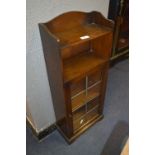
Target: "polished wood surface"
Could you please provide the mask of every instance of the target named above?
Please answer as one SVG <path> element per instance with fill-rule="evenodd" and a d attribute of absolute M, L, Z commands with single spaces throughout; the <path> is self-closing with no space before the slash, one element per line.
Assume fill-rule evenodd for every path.
<path fill-rule="evenodd" d="M 39 24 L 40 31 L 43 48 L 46 64 L 47 70 L 53 101 L 57 124 L 57 127 L 62 134 L 68 142 L 72 142 L 82 133 L 92 125 L 103 117 L 103 104 L 106 86 L 106 82 L 108 73 L 109 59 L 110 59 L 112 43 L 113 31 L 114 24 L 110 21 L 105 18 L 101 13 L 94 11 L 89 13 L 81 12 L 75 12 L 71 12 L 65 13 L 45 23 Z"/>
<path fill-rule="evenodd" d="M 39 24 L 39 26 L 42 42 L 44 54 L 46 64 L 47 68 L 47 72 L 49 81 L 50 87 L 52 94 L 53 103 L 57 103 L 52 105 L 54 105 L 54 107 L 56 118 L 57 120 L 61 120 L 66 115 L 65 110 L 65 104 L 63 87 L 62 70 L 62 64 L 60 56 L 59 51 L 58 52 L 59 47 L 58 43 L 52 35 L 48 32 L 46 28 L 43 24 Z"/>
<path fill-rule="evenodd" d="M 83 54 L 77 56 L 69 59 L 64 62 L 64 83 L 69 82 L 67 81 L 71 81 L 73 80 L 82 74 L 86 74 L 94 68 L 99 66 L 103 64 L 104 64 L 105 61 L 99 57 L 95 55 L 93 51 L 89 52 L 87 52 Z"/>
<path fill-rule="evenodd" d="M 94 23 L 89 23 L 91 24 L 87 23 L 89 24 L 80 25 L 71 29 L 68 29 L 70 30 L 54 33 L 58 38 L 59 38 L 61 47 L 63 48 L 69 46 L 70 46 L 81 43 L 87 41 L 85 40 L 81 40 L 80 37 L 88 35 L 90 37 L 87 40 L 95 39 L 96 38 L 110 32 L 111 31 L 107 28 L 103 26 L 98 26 L 98 25 Z"/>
<path fill-rule="evenodd" d="M 49 28 L 47 29 L 53 33 L 59 32 L 66 31 L 70 29 L 74 28 L 78 26 L 83 25 L 87 23 L 95 23 L 101 26 L 105 26 L 107 28 L 113 29 L 114 27 L 114 23 L 109 20 L 108 20 L 100 13 L 96 11 L 93 11 L 88 13 L 84 12 L 72 11 L 73 12 L 69 12 L 62 14 L 55 18 L 51 20 L 46 23 L 43 23 Z"/>

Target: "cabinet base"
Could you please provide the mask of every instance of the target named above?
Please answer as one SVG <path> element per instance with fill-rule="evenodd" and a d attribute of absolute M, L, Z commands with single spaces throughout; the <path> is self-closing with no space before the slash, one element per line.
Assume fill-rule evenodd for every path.
<path fill-rule="evenodd" d="M 99 115 L 101 116 L 98 116 L 91 121 L 91 122 L 87 124 L 80 130 L 70 138 L 69 139 L 57 124 L 56 126 L 61 135 L 64 137 L 68 144 L 72 144 L 70 143 L 75 142 L 73 141 L 77 138 L 88 129 L 97 122 L 104 118 L 104 115 Z"/>

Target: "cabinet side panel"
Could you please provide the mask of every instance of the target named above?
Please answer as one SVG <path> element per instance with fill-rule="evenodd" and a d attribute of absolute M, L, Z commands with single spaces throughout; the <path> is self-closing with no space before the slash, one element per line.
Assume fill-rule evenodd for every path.
<path fill-rule="evenodd" d="M 55 109 L 56 120 L 59 121 L 64 119 L 66 115 L 65 105 L 64 100 L 63 83 L 62 76 L 62 68 L 60 54 L 59 47 L 57 42 L 46 30 L 42 24 L 39 24 L 39 26 L 41 37 L 44 54 L 46 65 L 49 82 L 52 95 L 53 101 L 54 111 Z"/>

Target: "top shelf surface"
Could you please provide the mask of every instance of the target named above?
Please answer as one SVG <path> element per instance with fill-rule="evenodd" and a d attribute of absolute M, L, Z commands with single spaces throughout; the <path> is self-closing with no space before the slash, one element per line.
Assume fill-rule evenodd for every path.
<path fill-rule="evenodd" d="M 59 41 L 61 48 L 63 48 L 79 43 L 93 39 L 94 39 L 98 37 L 106 34 L 112 31 L 108 28 L 107 27 L 98 25 L 94 23 L 88 23 L 86 24 L 80 25 L 71 29 L 67 30 L 68 31 L 55 32 L 54 35 L 59 38 L 60 42 Z"/>

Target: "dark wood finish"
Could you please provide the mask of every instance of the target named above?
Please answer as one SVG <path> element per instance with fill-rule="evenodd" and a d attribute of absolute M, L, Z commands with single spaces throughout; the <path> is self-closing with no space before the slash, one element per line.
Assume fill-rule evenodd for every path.
<path fill-rule="evenodd" d="M 57 41 L 53 35 L 49 32 L 45 25 L 41 24 L 39 24 L 40 32 L 42 41 L 45 60 L 47 66 L 47 70 L 50 87 L 51 89 L 53 102 L 58 104 L 54 104 L 55 113 L 56 117 L 57 120 L 61 120 L 66 115 L 65 108 L 65 104 L 63 86 L 62 65 L 61 58 L 59 50 L 59 45 Z"/>
<path fill-rule="evenodd" d="M 70 82 L 78 77 L 82 74 L 83 76 L 83 73 L 86 73 L 93 69 L 93 68 L 103 65 L 105 61 L 99 57 L 95 55 L 94 56 L 94 52 L 87 52 L 81 55 L 79 55 L 64 62 L 64 83 L 68 82 L 69 80 Z"/>
<path fill-rule="evenodd" d="M 109 61 L 111 53 L 112 41 L 113 27 L 114 27 L 112 22 L 106 19 L 98 12 L 93 11 L 89 13 L 81 12 L 69 12 L 61 15 L 53 19 L 46 23 L 39 24 L 40 31 L 43 48 L 47 69 L 48 77 L 53 99 L 53 103 L 57 121 L 56 124 L 59 130 L 63 135 L 68 142 L 72 142 L 76 138 L 88 128 L 103 117 L 102 110 L 103 112 L 103 104 L 105 92 Z"/>
<path fill-rule="evenodd" d="M 110 0 L 109 9 L 109 13 L 108 18 L 114 20 L 115 22 L 114 34 L 113 45 L 112 52 L 111 61 L 117 61 L 114 59 L 118 59 L 119 61 L 119 57 L 123 57 L 123 55 L 127 55 L 129 51 L 129 0 Z"/>
<path fill-rule="evenodd" d="M 61 129 L 58 125 L 57 127 L 58 131 L 59 131 L 68 143 L 70 144 L 75 141 L 76 137 L 77 138 L 83 133 L 87 130 L 93 125 L 105 117 L 102 115 L 100 115 L 100 116 L 93 120 L 90 121 L 92 122 L 90 122 L 83 127 L 80 131 L 75 134 L 70 138 L 69 139 Z"/>

